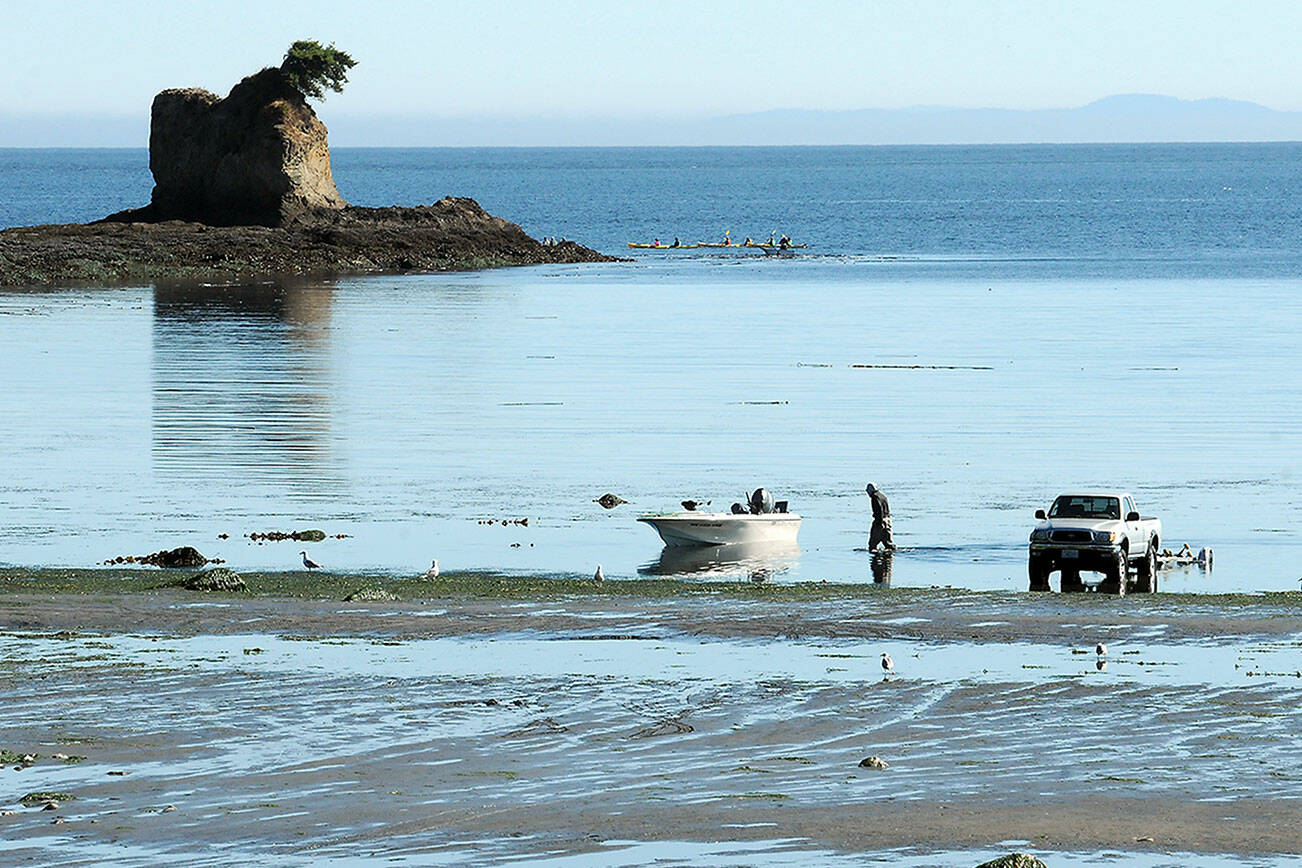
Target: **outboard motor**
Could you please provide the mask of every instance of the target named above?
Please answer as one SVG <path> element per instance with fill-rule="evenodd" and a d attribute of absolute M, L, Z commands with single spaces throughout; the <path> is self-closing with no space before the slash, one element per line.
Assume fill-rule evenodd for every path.
<path fill-rule="evenodd" d="M 746 508 L 740 503 L 734 502 L 731 506 L 731 514 L 736 515 L 743 515 L 747 513 Z"/>
<path fill-rule="evenodd" d="M 774 504 L 772 495 L 766 489 L 758 488 L 751 495 L 749 501 L 749 507 L 750 513 L 756 515 L 773 513 L 774 509 Z"/>

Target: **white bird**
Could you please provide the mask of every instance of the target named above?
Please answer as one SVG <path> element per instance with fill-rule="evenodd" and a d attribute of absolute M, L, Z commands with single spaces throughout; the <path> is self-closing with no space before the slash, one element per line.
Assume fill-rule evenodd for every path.
<path fill-rule="evenodd" d="M 893 661 L 889 653 L 883 652 L 881 656 L 881 667 L 886 675 L 893 673 L 894 667 Z"/>
<path fill-rule="evenodd" d="M 430 579 L 437 578 L 439 575 L 438 559 L 433 559 L 430 567 L 426 572 L 424 577 Z"/>
<path fill-rule="evenodd" d="M 1099 656 L 1106 656 L 1108 652 L 1105 644 L 1101 642 L 1096 644 L 1095 652 Z"/>
<path fill-rule="evenodd" d="M 304 567 L 310 570 L 320 568 L 322 565 L 309 558 L 305 550 L 301 552 Z"/>
<path fill-rule="evenodd" d="M 597 582 L 603 582 L 605 578 L 601 564 L 598 564 L 594 575 L 594 580 Z"/>

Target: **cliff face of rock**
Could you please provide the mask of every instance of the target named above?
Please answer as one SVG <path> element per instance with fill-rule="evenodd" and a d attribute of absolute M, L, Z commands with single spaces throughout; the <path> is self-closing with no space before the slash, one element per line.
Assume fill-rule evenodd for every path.
<path fill-rule="evenodd" d="M 346 208 L 332 178 L 326 129 L 300 92 L 286 84 L 279 70 L 270 67 L 239 82 L 224 100 L 202 89 L 169 89 L 157 94 L 152 105 L 149 164 L 155 180 L 151 204 L 135 219 L 192 221 L 216 225 L 249 225 L 282 226 L 309 210 Z"/>

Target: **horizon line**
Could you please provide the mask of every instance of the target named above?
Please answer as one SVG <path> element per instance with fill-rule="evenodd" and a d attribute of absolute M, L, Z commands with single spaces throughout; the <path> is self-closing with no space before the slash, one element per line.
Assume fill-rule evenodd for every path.
<path fill-rule="evenodd" d="M 979 147 L 1118 147 L 1180 145 L 1263 145 L 1302 144 L 1302 138 L 1292 139 L 1170 139 L 1101 141 L 1014 141 L 899 142 L 877 143 L 847 142 L 843 143 L 679 144 L 607 144 L 591 145 L 557 144 L 355 145 L 330 145 L 330 151 L 355 150 L 621 150 L 648 149 L 669 150 L 682 149 L 705 150 L 739 149 L 852 148 L 948 148 Z M 0 151 L 45 150 L 74 151 L 132 150 L 149 151 L 149 145 L 0 145 Z"/>
<path fill-rule="evenodd" d="M 355 113 L 320 104 L 313 107 L 339 148 L 606 148 L 989 146 L 1288 143 L 1302 140 L 1302 111 L 1273 109 L 1252 101 L 1223 97 L 1182 98 L 1161 94 L 1132 92 L 1108 95 L 1074 107 L 1025 109 L 989 107 L 967 108 L 938 105 L 855 109 L 777 108 L 726 114 L 641 115 L 588 114 L 556 115 L 464 115 Z M 0 113 L 0 147 L 29 149 L 124 148 L 147 147 L 151 120 L 147 114 Z"/>

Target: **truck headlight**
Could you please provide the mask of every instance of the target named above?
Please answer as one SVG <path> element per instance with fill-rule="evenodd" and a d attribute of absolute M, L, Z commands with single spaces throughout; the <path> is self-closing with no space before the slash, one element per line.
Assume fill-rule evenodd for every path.
<path fill-rule="evenodd" d="M 1049 529 L 1036 529 L 1031 532 L 1030 539 L 1032 541 L 1048 541 L 1050 538 L 1050 533 Z"/>
<path fill-rule="evenodd" d="M 1111 544 L 1115 542 L 1117 538 L 1116 532 L 1108 531 L 1093 531 L 1093 537 L 1096 542 Z"/>

